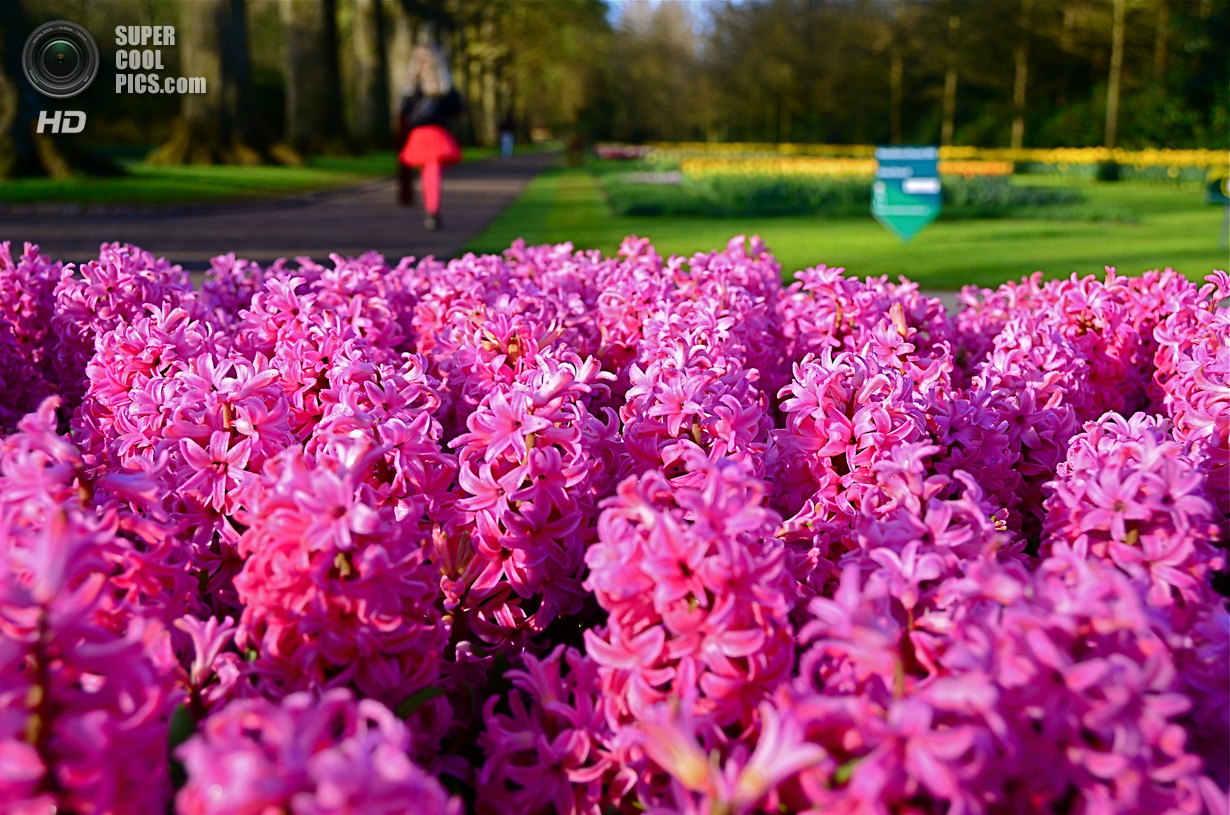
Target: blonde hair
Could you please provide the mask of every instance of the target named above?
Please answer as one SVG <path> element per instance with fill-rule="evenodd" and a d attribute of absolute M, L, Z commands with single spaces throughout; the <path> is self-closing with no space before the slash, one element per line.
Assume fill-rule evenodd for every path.
<path fill-rule="evenodd" d="M 430 43 L 419 43 L 413 48 L 405 81 L 404 92 L 409 95 L 414 93 L 416 86 L 427 96 L 443 96 L 452 89 L 451 77 L 446 60 L 438 47 Z"/>

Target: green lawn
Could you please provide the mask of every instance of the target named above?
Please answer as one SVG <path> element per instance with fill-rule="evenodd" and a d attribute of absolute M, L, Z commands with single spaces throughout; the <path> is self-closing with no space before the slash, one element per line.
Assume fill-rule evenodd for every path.
<path fill-rule="evenodd" d="M 0 203 L 26 203 L 47 202 L 93 204 L 178 205 L 262 199 L 321 191 L 393 174 L 397 166 L 393 151 L 374 151 L 357 156 L 311 157 L 306 167 L 258 166 L 208 166 L 154 167 L 137 160 L 116 160 L 128 175 L 113 177 L 78 177 L 62 180 L 39 178 L 10 179 L 0 182 Z M 498 155 L 498 148 L 463 148 L 463 161 L 482 161 Z M 544 149 L 533 144 L 517 152 Z"/>
<path fill-rule="evenodd" d="M 525 193 L 488 228 L 465 247 L 472 252 L 499 252 L 519 236 L 531 243 L 571 242 L 578 248 L 596 248 L 611 254 L 626 234 L 649 237 L 662 254 L 683 254 L 719 248 L 734 234 L 760 234 L 789 273 L 818 263 L 844 267 L 853 275 L 904 275 L 930 289 L 953 289 L 970 283 L 991 286 L 1040 270 L 1050 277 L 1102 272 L 1107 264 L 1128 275 L 1169 266 L 1198 281 L 1215 268 L 1227 269 L 1228 253 L 1218 247 L 1223 209 L 1204 204 L 1199 192 L 1164 186 L 1079 182 L 1089 201 L 1128 211 L 1134 222 L 1021 220 L 936 221 L 908 244 L 902 244 L 871 218 L 825 220 L 815 217 L 710 218 L 692 217 L 618 217 L 613 214 L 591 172 L 584 168 L 553 168 L 535 179 Z M 1030 179 L 1030 183 L 1075 183 L 1051 179 Z"/>
<path fill-rule="evenodd" d="M 66 203 L 160 205 L 215 203 L 266 198 L 317 191 L 356 183 L 383 173 L 342 171 L 311 166 L 299 168 L 268 166 L 149 167 L 138 163 L 126 166 L 129 175 L 117 177 L 84 177 L 60 180 L 36 178 L 7 180 L 0 184 L 0 201 L 10 203 L 61 202 Z"/>

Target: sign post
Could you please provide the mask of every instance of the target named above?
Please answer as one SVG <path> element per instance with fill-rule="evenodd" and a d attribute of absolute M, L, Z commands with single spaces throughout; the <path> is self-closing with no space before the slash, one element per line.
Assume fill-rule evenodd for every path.
<path fill-rule="evenodd" d="M 875 153 L 878 163 L 872 193 L 872 215 L 884 226 L 904 242 L 908 242 L 924 227 L 937 217 L 941 208 L 940 183 L 938 172 L 938 148 L 934 146 L 913 146 L 909 147 L 878 147 Z"/>

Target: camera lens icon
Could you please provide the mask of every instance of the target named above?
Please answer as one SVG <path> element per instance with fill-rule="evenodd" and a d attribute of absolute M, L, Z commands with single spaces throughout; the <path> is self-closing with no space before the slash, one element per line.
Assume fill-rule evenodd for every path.
<path fill-rule="evenodd" d="M 83 66 L 83 62 L 80 51 L 74 43 L 65 39 L 57 39 L 44 46 L 42 60 L 44 71 L 49 75 L 60 81 L 71 80 Z"/>
<path fill-rule="evenodd" d="M 26 77 L 39 93 L 50 98 L 63 99 L 74 97 L 86 90 L 97 76 L 100 60 L 97 45 L 89 33 L 80 25 L 67 21 L 53 21 L 40 26 L 27 38 L 22 55 L 22 66 Z"/>

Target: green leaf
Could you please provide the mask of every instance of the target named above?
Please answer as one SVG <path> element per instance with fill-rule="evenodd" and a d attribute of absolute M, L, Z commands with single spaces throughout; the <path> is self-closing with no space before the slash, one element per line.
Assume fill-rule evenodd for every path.
<path fill-rule="evenodd" d="M 848 783 L 854 771 L 857 767 L 867 757 L 863 756 L 852 759 L 839 767 L 835 772 L 833 778 L 834 782 L 840 785 Z"/>
<path fill-rule="evenodd" d="M 181 702 L 173 711 L 168 730 L 168 738 L 169 768 L 173 789 L 178 790 L 186 784 L 187 776 L 182 764 L 174 757 L 175 750 L 197 732 L 197 723 L 186 705 Z"/>
<path fill-rule="evenodd" d="M 415 693 L 397 706 L 395 712 L 400 718 L 405 719 L 412 715 L 426 703 L 445 694 L 445 690 L 437 686 L 430 686 Z"/>
<path fill-rule="evenodd" d="M 197 732 L 197 724 L 185 704 L 181 703 L 174 709 L 171 719 L 168 732 L 169 747 L 172 751 Z"/>

